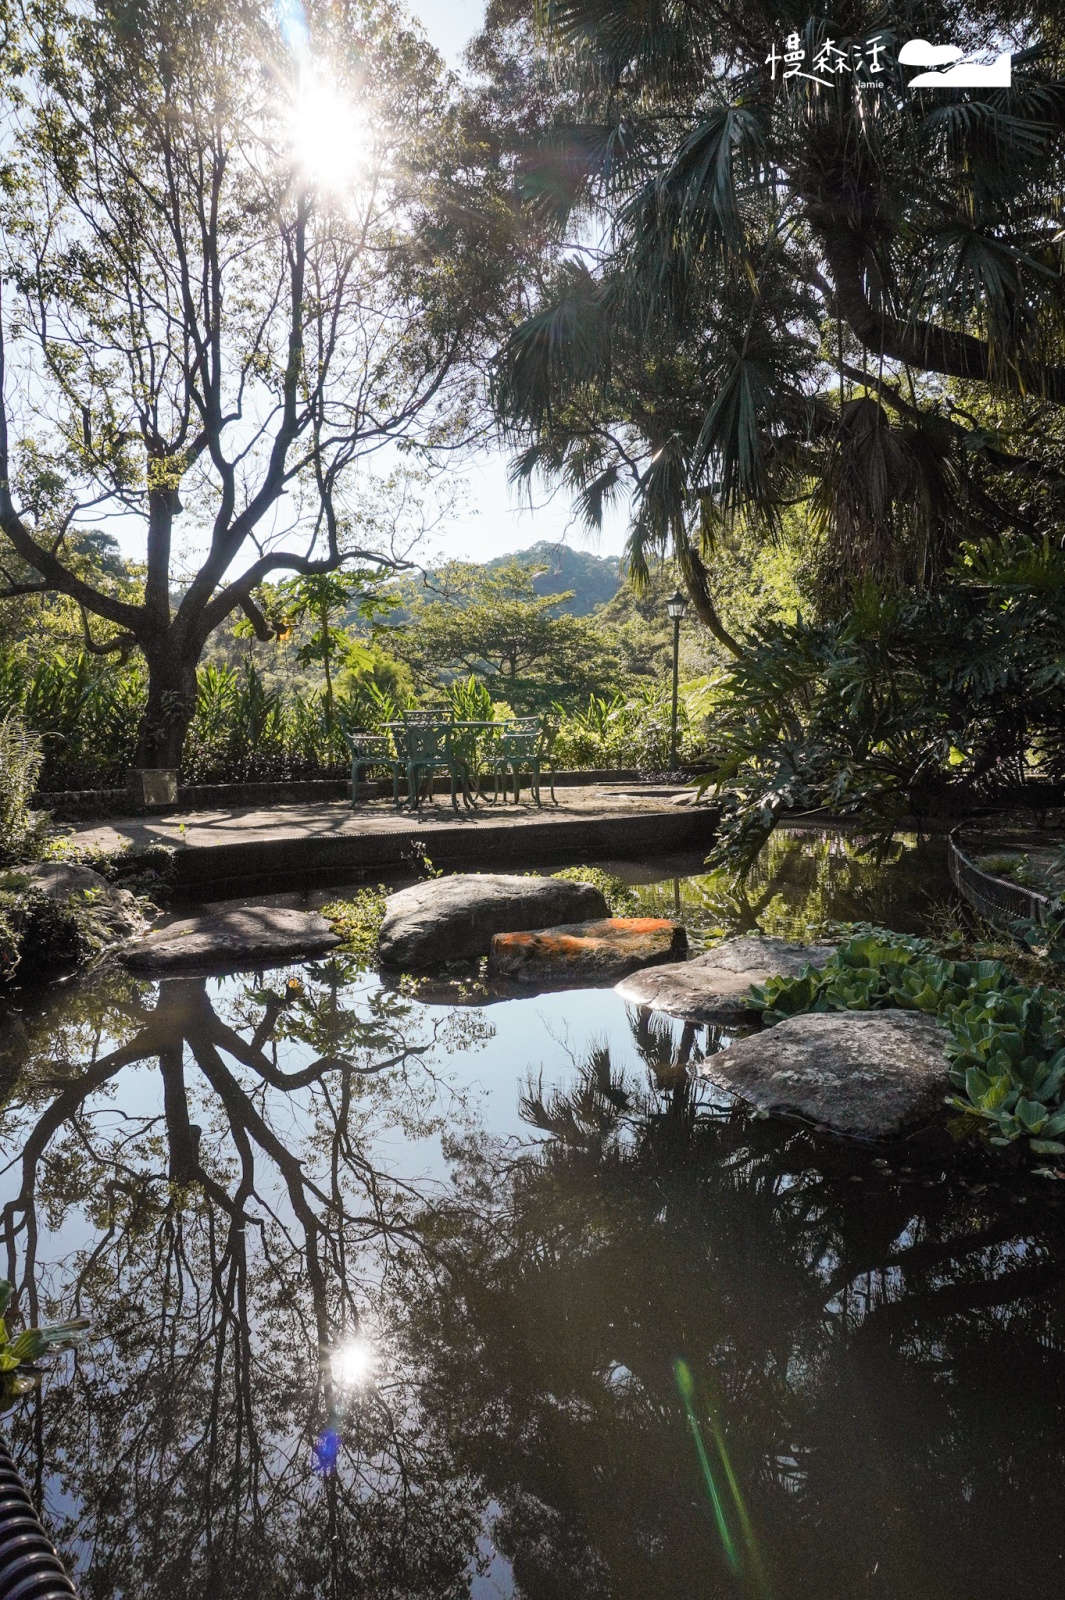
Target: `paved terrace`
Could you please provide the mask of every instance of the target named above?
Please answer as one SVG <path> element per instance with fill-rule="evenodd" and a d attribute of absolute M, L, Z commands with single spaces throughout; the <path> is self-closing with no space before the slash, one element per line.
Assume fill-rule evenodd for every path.
<path fill-rule="evenodd" d="M 281 888 L 352 877 L 403 864 L 412 840 L 423 840 L 429 857 L 438 865 L 479 869 L 537 865 L 572 856 L 585 860 L 708 847 L 714 833 L 715 811 L 676 801 L 688 792 L 679 786 L 598 784 L 558 790 L 558 806 L 546 799 L 542 810 L 524 795 L 520 804 L 481 805 L 455 813 L 438 795 L 415 815 L 377 800 L 353 808 L 346 802 L 279 805 L 271 808 L 217 809 L 119 819 L 81 829 L 73 835 L 79 844 L 107 849 L 165 844 L 177 847 L 175 880 L 177 887 L 214 896 L 253 884 Z"/>

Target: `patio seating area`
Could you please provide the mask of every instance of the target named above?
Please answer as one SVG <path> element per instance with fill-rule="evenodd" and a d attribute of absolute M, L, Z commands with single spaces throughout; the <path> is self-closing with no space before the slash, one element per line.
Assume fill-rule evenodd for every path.
<path fill-rule="evenodd" d="M 536 806 L 541 806 L 541 773 L 546 773 L 551 800 L 556 806 L 549 734 L 542 718 L 534 716 L 495 721 L 463 720 L 431 709 L 406 711 L 401 719 L 384 724 L 385 731 L 343 730 L 351 755 L 352 806 L 360 805 L 360 784 L 375 773 L 391 779 L 393 804 L 417 812 L 439 775 L 449 778 L 452 807 L 458 812 L 460 796 L 467 810 L 484 803 L 497 804 L 513 791 L 514 804 L 519 804 L 524 775 Z M 492 797 L 486 792 L 491 778 Z"/>

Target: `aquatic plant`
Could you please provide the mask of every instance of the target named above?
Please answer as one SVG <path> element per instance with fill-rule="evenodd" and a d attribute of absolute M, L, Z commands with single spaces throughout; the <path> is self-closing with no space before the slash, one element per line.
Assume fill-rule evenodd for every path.
<path fill-rule="evenodd" d="M 807 966 L 797 978 L 776 977 L 753 989 L 747 1003 L 769 1026 L 801 1013 L 894 1008 L 917 1010 L 936 1017 L 946 1027 L 946 1053 L 955 1094 L 948 1103 L 983 1127 L 993 1145 L 1006 1146 L 1023 1137 L 1034 1155 L 1065 1155 L 1065 996 L 1055 991 L 1021 984 L 1001 961 L 954 961 L 936 954 L 929 942 L 871 928 L 846 941 L 822 968 Z"/>
<path fill-rule="evenodd" d="M 576 882 L 586 882 L 599 889 L 606 900 L 611 915 L 624 917 L 638 915 L 641 909 L 639 900 L 633 889 L 619 877 L 596 867 L 577 866 L 562 869 L 552 874 L 553 878 Z"/>
<path fill-rule="evenodd" d="M 0 1410 L 7 1410 L 24 1394 L 36 1387 L 40 1380 L 40 1373 L 34 1364 L 45 1356 L 77 1348 L 84 1340 L 89 1324 L 88 1319 L 81 1317 L 43 1328 L 30 1327 L 10 1338 L 3 1317 L 13 1295 L 13 1285 L 8 1281 L 0 1280 Z"/>
<path fill-rule="evenodd" d="M 386 889 L 383 885 L 357 890 L 353 897 L 333 900 L 321 908 L 321 914 L 333 924 L 334 930 L 341 939 L 343 949 L 360 956 L 369 956 L 375 953 L 380 929 L 385 913 Z"/>

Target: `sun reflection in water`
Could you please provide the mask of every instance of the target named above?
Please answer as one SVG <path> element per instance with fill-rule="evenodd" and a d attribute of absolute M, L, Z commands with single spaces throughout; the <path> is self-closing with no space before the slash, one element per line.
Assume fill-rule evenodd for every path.
<path fill-rule="evenodd" d="M 330 1369 L 334 1382 L 342 1387 L 361 1387 L 372 1377 L 375 1361 L 375 1353 L 372 1345 L 365 1337 L 355 1336 L 335 1347 L 330 1356 Z"/>

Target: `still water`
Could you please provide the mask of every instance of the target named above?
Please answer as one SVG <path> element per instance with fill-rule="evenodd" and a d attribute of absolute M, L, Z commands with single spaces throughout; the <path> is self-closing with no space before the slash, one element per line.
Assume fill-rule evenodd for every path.
<path fill-rule="evenodd" d="M 721 1038 L 629 1010 L 610 989 L 448 1005 L 395 990 L 345 958 L 257 974 L 151 984 L 111 966 L 22 1005 L 0 1038 L 6 1270 L 29 1317 L 90 1316 L 93 1339 L 75 1362 L 66 1357 L 6 1427 L 85 1597 L 157 1600 L 497 1600 L 692 1600 L 971 1600 L 1057 1596 L 1065 1589 L 1064 1228 L 1055 1188 L 941 1136 L 875 1150 L 820 1137 L 794 1122 L 751 1119 L 691 1071 Z M 940 852 L 904 844 L 879 868 L 838 834 L 777 838 L 743 893 L 651 864 L 627 870 L 644 907 L 679 908 L 697 943 L 746 927 L 793 934 L 835 917 L 920 929 L 947 895 Z"/>

